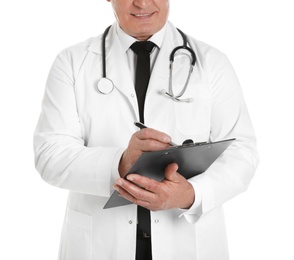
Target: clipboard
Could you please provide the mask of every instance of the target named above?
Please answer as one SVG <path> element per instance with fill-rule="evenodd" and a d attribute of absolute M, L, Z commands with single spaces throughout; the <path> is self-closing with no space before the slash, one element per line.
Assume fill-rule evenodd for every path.
<path fill-rule="evenodd" d="M 193 177 L 206 171 L 214 162 L 236 139 L 228 139 L 222 141 L 207 143 L 199 143 L 185 144 L 178 146 L 174 146 L 169 149 L 151 152 L 143 152 L 141 155 L 128 172 L 127 174 L 136 173 L 146 177 L 151 178 L 159 182 L 163 180 L 165 176 L 165 169 L 168 164 L 173 163 L 177 163 L 179 167 L 178 172 L 187 179 Z M 121 197 L 117 191 L 114 191 L 104 207 L 104 209 L 133 204 L 133 203 Z"/>

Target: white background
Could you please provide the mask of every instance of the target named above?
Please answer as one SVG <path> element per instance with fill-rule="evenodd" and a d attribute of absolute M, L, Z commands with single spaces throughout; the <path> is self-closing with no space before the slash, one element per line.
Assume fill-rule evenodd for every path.
<path fill-rule="evenodd" d="M 225 205 L 231 260 L 294 259 L 294 229 L 293 148 L 294 76 L 293 6 L 290 0 L 207 0 L 203 1 L 171 0 L 170 20 L 183 31 L 225 52 L 231 61 L 239 77 L 256 132 L 261 159 L 261 163 L 251 185 L 247 191 Z M 1 176 L 0 189 L 0 240 L 0 259 L 16 259 L 49 260 L 56 259 L 65 207 L 67 192 L 50 186 L 42 181 L 34 168 L 32 142 L 33 133 L 39 114 L 46 79 L 51 65 L 57 53 L 66 47 L 99 34 L 114 21 L 111 6 L 106 0 L 55 0 L 45 1 L 29 0 L 25 1 L 0 1 L 0 45 L 0 103 L 1 141 L 0 172 Z"/>

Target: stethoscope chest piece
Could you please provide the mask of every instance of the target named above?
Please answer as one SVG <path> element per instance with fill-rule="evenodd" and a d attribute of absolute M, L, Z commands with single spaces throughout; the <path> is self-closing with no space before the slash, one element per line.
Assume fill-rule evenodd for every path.
<path fill-rule="evenodd" d="M 111 93 L 113 91 L 114 87 L 114 85 L 112 81 L 108 78 L 103 77 L 103 78 L 100 79 L 97 84 L 97 89 L 99 93 L 104 94 L 106 95 Z"/>

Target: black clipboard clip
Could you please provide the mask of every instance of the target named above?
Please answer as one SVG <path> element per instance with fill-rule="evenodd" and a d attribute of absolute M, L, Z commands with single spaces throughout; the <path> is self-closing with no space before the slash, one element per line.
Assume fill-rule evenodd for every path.
<path fill-rule="evenodd" d="M 207 142 L 203 142 L 193 143 L 195 142 L 191 139 L 186 139 L 182 144 L 182 146 L 191 146 L 207 144 Z"/>

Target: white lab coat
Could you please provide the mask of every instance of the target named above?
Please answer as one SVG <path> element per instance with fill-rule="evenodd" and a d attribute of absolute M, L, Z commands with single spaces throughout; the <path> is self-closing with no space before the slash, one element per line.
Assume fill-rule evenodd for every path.
<path fill-rule="evenodd" d="M 65 260 L 135 260 L 136 236 L 136 206 L 132 205 L 103 210 L 104 205 L 113 191 L 112 187 L 118 175 L 117 167 L 121 156 L 132 134 L 138 130 L 132 123 L 138 119 L 138 108 L 134 86 L 125 54 L 123 53 L 113 26 L 106 40 L 107 64 L 107 76 L 114 82 L 115 88 L 111 94 L 105 95 L 97 92 L 96 85 L 102 74 L 101 36 L 96 37 L 62 51 L 55 60 L 49 75 L 46 87 L 41 114 L 34 137 L 34 143 L 36 167 L 43 179 L 50 184 L 69 190 L 69 194 L 60 248 L 60 259 Z M 238 81 L 226 56 L 219 51 L 203 43 L 188 37 L 197 57 L 197 62 L 187 90 L 183 97 L 194 97 L 194 103 L 179 103 L 159 93 L 162 88 L 168 89 L 169 69 L 169 55 L 174 47 L 182 44 L 182 38 L 173 25 L 168 23 L 164 40 L 152 72 L 145 103 L 145 122 L 148 126 L 168 133 L 177 144 L 189 138 L 195 141 L 215 141 L 235 137 L 237 141 L 204 173 L 189 180 L 195 189 L 198 203 L 188 211 L 177 209 L 155 212 L 151 212 L 152 245 L 153 259 L 218 260 L 228 259 L 228 253 L 222 204 L 246 189 L 254 173 L 258 161 L 255 146 L 255 138 Z M 186 79 L 188 68 L 184 55 L 179 54 L 175 64 L 173 80 L 174 90 L 181 89 Z"/>

